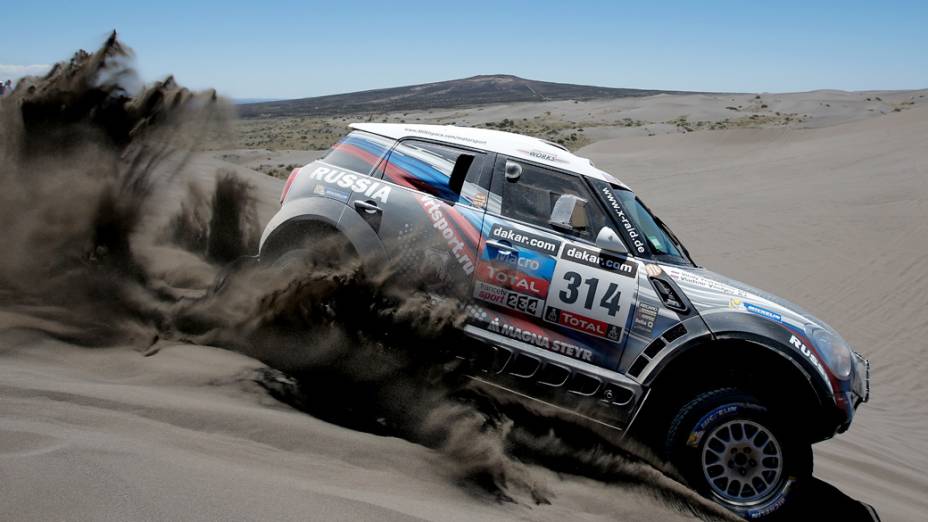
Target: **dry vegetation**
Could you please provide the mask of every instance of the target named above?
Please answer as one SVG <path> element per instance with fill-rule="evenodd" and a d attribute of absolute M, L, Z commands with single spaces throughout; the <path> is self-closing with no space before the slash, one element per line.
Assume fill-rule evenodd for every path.
<path fill-rule="evenodd" d="M 286 117 L 278 118 L 267 118 L 244 119 L 237 122 L 238 134 L 236 148 L 256 148 L 302 150 L 318 150 L 328 148 L 344 134 L 347 124 L 351 121 L 343 118 L 320 118 L 300 117 L 292 118 Z"/>
<path fill-rule="evenodd" d="M 475 126 L 532 136 L 562 145 L 571 150 L 575 150 L 591 142 L 584 134 L 584 127 L 577 122 L 566 120 L 561 120 L 551 116 L 551 112 L 546 112 L 542 115 L 537 115 L 532 118 L 511 119 L 507 118 L 497 121 L 491 121 Z"/>
<path fill-rule="evenodd" d="M 758 95 L 716 97 L 717 110 L 709 117 L 694 118 L 682 107 L 678 116 L 643 119 L 640 111 L 635 113 L 638 117 L 623 116 L 628 110 L 623 105 L 614 107 L 583 101 L 568 101 L 559 106 L 543 103 L 504 106 L 484 105 L 471 108 L 431 109 L 377 113 L 342 114 L 333 116 L 249 117 L 238 121 L 234 143 L 215 144 L 212 149 L 325 150 L 344 135 L 352 122 L 381 122 L 471 126 L 529 135 L 560 144 L 571 150 L 576 150 L 608 135 L 650 135 L 678 132 L 709 131 L 742 128 L 792 127 L 814 125 L 816 118 L 803 112 L 795 112 L 796 106 L 783 105 L 782 95 Z M 885 101 L 879 96 L 861 94 L 859 102 L 867 102 L 863 110 L 885 114 L 906 110 L 923 101 L 924 93 Z M 265 170 L 274 176 L 287 175 L 287 165 L 269 165 Z M 833 114 L 840 107 L 822 101 L 820 114 Z M 839 104 L 845 108 L 848 100 Z"/>
<path fill-rule="evenodd" d="M 536 137 L 563 145 L 573 151 L 592 142 L 584 134 L 583 124 L 559 119 L 547 112 L 542 115 L 515 120 L 507 118 L 497 121 L 474 123 L 462 121 L 466 114 L 455 114 L 432 117 L 410 116 L 406 113 L 379 115 L 328 117 L 259 118 L 238 120 L 237 125 L 238 134 L 233 148 L 261 148 L 273 150 L 320 150 L 327 149 L 345 134 L 349 123 L 358 121 L 394 123 L 423 123 L 445 125 L 458 124 L 517 133 Z M 638 126 L 646 123 L 628 119 L 615 122 L 616 126 Z M 599 126 L 603 123 L 589 123 L 588 126 Z"/>

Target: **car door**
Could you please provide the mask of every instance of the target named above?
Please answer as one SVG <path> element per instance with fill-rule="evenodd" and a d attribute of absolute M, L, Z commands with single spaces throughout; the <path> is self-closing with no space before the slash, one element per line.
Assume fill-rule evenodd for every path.
<path fill-rule="evenodd" d="M 364 193 L 353 193 L 350 205 L 371 224 L 383 241 L 390 260 L 388 276 L 402 281 L 405 286 L 420 288 L 437 295 L 451 296 L 464 300 L 469 299 L 473 282 L 479 238 L 487 200 L 492 157 L 485 152 L 418 139 L 408 139 L 398 142 L 388 154 L 375 173 L 389 190 L 385 197 L 378 199 L 369 197 Z"/>
<path fill-rule="evenodd" d="M 522 160 L 498 155 L 493 171 L 492 190 L 482 228 L 477 260 L 471 323 L 492 333 L 611 369 L 617 366 L 626 339 L 630 311 L 634 308 L 638 287 L 638 262 L 632 258 L 606 252 L 595 245 L 597 234 L 605 226 L 612 224 L 601 204 L 581 177 Z M 560 199 L 565 196 L 581 202 L 576 229 L 551 224 L 551 216 Z"/>

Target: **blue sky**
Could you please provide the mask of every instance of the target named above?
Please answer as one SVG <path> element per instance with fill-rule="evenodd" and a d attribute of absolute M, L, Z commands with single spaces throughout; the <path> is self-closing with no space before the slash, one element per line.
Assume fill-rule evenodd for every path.
<path fill-rule="evenodd" d="M 532 2 L 370 2 L 366 0 L 321 2 L 226 1 L 90 2 L 26 2 L 11 0 L 0 9 L 0 76 L 14 74 L 20 66 L 49 64 L 68 57 L 77 48 L 94 49 L 114 27 L 136 52 L 140 71 L 147 81 L 173 73 L 182 84 L 196 88 L 214 87 L 232 97 L 285 98 L 320 95 L 465 77 L 480 74 L 506 73 L 542 80 L 621 87 L 716 91 L 775 92 L 830 88 L 851 90 L 928 88 L 928 1 L 861 2 L 850 0 L 833 2 L 755 1 L 573 2 L 537 0 Z"/>

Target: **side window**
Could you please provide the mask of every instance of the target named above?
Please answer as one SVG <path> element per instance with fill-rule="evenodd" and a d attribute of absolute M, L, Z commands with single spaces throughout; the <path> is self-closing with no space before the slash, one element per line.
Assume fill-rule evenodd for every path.
<path fill-rule="evenodd" d="M 461 201 L 479 208 L 485 208 L 488 194 L 487 189 L 489 174 L 486 167 L 487 156 L 482 153 L 434 143 L 416 140 L 403 140 L 391 152 L 385 165 L 383 173 L 384 179 L 453 202 Z M 449 183 L 455 168 L 468 170 L 459 194 L 452 189 Z"/>
<path fill-rule="evenodd" d="M 498 210 L 496 201 L 491 202 L 491 211 L 496 211 L 502 216 L 563 233 L 549 224 L 557 199 L 563 195 L 573 195 L 584 202 L 580 211 L 586 215 L 578 221 L 585 222 L 586 226 L 573 231 L 577 237 L 592 241 L 608 220 L 593 195 L 580 177 L 501 156 L 497 162 L 494 175 L 494 193 L 499 195 Z M 517 176 L 507 175 L 518 172 Z"/>
<path fill-rule="evenodd" d="M 343 169 L 369 175 L 379 163 L 393 144 L 394 140 L 363 132 L 356 131 L 349 134 L 332 147 L 322 161 Z"/>

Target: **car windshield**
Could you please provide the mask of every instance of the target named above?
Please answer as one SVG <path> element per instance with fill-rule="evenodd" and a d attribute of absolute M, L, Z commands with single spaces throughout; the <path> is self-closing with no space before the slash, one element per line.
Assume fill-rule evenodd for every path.
<path fill-rule="evenodd" d="M 607 205 L 613 208 L 623 232 L 630 243 L 632 251 L 645 256 L 649 256 L 656 260 L 675 264 L 688 265 L 694 265 L 685 248 L 664 223 L 647 208 L 635 195 L 632 191 L 611 184 L 605 198 Z"/>

